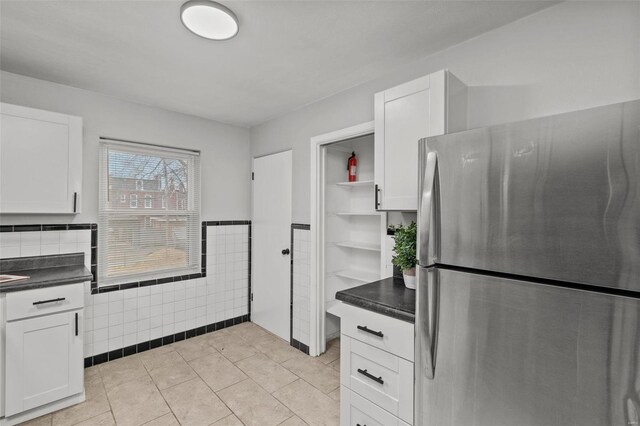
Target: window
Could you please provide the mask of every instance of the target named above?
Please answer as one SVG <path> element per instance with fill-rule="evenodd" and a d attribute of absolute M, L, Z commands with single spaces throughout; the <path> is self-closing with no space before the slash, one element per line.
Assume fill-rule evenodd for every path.
<path fill-rule="evenodd" d="M 101 145 L 100 175 L 99 238 L 98 256 L 99 285 L 107 285 L 200 272 L 201 227 L 200 222 L 200 169 L 198 152 L 131 143 L 127 143 L 103 139 Z M 115 201 L 122 192 L 129 193 L 129 206 Z M 143 197 L 143 209 L 138 209 L 138 196 Z M 154 199 L 162 199 L 161 203 L 153 203 Z M 130 193 L 144 190 L 144 194 Z"/>

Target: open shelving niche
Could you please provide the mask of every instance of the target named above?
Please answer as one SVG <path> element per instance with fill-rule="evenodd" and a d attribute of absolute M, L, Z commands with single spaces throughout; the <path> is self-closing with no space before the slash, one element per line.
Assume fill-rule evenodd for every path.
<path fill-rule="evenodd" d="M 384 273 L 382 239 L 386 233 L 387 213 L 375 211 L 374 174 L 374 142 L 373 133 L 355 138 L 326 145 L 324 149 L 323 164 L 324 209 L 321 213 L 324 217 L 324 259 L 325 339 L 330 340 L 340 334 L 339 303 L 335 298 L 336 292 L 381 279 Z M 355 152 L 358 160 L 356 182 L 347 182 L 347 161 L 352 152 Z"/>

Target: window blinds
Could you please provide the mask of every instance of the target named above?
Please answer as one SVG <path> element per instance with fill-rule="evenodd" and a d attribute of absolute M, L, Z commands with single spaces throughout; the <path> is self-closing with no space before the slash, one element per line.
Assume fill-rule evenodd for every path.
<path fill-rule="evenodd" d="M 200 271 L 201 230 L 200 221 L 200 174 L 199 153 L 144 144 L 130 143 L 103 139 L 101 143 L 100 156 L 98 267 L 99 285 L 117 284 L 163 277 L 196 273 Z"/>

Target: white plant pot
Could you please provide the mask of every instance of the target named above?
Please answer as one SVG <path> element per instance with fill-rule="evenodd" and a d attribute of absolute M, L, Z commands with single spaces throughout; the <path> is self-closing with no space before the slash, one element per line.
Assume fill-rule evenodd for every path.
<path fill-rule="evenodd" d="M 405 271 L 403 271 L 403 275 L 405 286 L 410 289 L 416 289 L 416 280 L 415 269 L 411 270 L 408 270 L 409 274 L 405 273 Z"/>

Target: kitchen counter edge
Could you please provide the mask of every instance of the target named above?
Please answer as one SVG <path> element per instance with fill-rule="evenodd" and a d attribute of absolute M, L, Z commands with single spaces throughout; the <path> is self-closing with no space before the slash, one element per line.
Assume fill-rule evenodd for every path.
<path fill-rule="evenodd" d="M 391 277 L 341 291 L 336 293 L 336 299 L 348 304 L 410 323 L 415 323 L 415 291 L 405 287 L 402 278 L 391 278 Z"/>
<path fill-rule="evenodd" d="M 12 282 L 0 284 L 0 294 L 12 292 L 31 290 L 36 289 L 77 283 L 91 281 L 93 277 L 90 271 L 83 265 L 71 265 L 58 267 L 6 272 L 3 273 L 14 275 L 22 275 L 29 276 L 28 279 Z"/>

